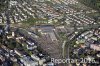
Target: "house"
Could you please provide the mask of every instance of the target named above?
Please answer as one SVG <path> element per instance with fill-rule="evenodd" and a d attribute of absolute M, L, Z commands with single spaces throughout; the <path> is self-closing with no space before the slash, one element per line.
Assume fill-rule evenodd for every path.
<path fill-rule="evenodd" d="M 45 59 L 41 59 L 40 61 L 39 59 L 39 65 L 42 66 L 46 60 Z"/>
<path fill-rule="evenodd" d="M 26 41 L 27 45 L 27 49 L 30 50 L 38 48 L 37 47 L 35 44 L 35 42 Z"/>
<path fill-rule="evenodd" d="M 11 61 L 16 62 L 17 62 L 17 59 L 14 57 L 10 57 Z"/>
<path fill-rule="evenodd" d="M 23 53 L 17 49 L 14 49 L 14 52 L 18 55 L 22 57 L 23 55 Z"/>
<path fill-rule="evenodd" d="M 10 1 L 10 5 L 17 5 L 17 1 Z"/>
<path fill-rule="evenodd" d="M 3 32 L 4 31 L 0 29 L 0 36 Z"/>
<path fill-rule="evenodd" d="M 0 55 L 0 59 L 1 61 L 5 61 L 5 57 L 2 56 L 4 55 Z"/>
<path fill-rule="evenodd" d="M 38 62 L 35 61 L 30 58 L 31 57 L 26 56 L 24 57 L 23 57 L 19 60 L 26 66 L 38 66 Z"/>
<path fill-rule="evenodd" d="M 2 48 L 8 52 L 10 51 L 10 49 L 3 45 L 1 45 L 1 49 Z"/>
<path fill-rule="evenodd" d="M 9 32 L 8 36 L 6 37 L 9 39 L 14 37 L 15 35 L 15 33 L 13 32 Z"/>
<path fill-rule="evenodd" d="M 37 61 L 41 60 L 40 59 L 39 57 L 33 54 L 32 53 L 31 58 Z"/>
<path fill-rule="evenodd" d="M 91 43 L 90 48 L 97 51 L 100 51 L 100 46 L 99 45 L 92 44 Z"/>
<path fill-rule="evenodd" d="M 37 61 L 39 64 L 40 65 L 42 66 L 44 63 L 45 61 L 46 63 L 46 59 L 41 59 L 37 56 L 33 54 L 32 56 L 31 54 L 31 58 Z"/>

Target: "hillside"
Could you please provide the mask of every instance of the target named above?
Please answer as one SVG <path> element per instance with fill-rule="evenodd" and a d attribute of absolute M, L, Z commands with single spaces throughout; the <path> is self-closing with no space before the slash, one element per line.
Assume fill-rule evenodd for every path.
<path fill-rule="evenodd" d="M 7 4 L 7 0 L 0 0 L 0 11 L 2 11 Z"/>
<path fill-rule="evenodd" d="M 100 11 L 100 0 L 80 0 L 78 1 L 90 7 Z"/>

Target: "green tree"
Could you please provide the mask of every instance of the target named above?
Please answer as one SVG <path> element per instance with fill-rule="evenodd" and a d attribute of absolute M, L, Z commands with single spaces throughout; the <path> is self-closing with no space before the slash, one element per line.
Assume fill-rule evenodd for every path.
<path fill-rule="evenodd" d="M 13 66 L 19 66 L 21 65 L 16 62 L 15 63 L 14 61 Z"/>

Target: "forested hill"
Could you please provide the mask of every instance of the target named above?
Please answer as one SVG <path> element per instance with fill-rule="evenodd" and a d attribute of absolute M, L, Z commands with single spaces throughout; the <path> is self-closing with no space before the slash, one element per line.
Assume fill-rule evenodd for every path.
<path fill-rule="evenodd" d="M 7 0 L 0 0 L 0 10 L 1 12 L 3 8 L 4 10 L 5 5 L 6 7 Z"/>
<path fill-rule="evenodd" d="M 96 9 L 100 11 L 100 0 L 80 0 L 78 1 L 92 8 Z"/>

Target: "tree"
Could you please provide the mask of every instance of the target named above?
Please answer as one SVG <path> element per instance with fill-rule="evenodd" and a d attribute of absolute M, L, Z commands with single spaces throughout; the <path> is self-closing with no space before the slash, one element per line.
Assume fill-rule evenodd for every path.
<path fill-rule="evenodd" d="M 16 62 L 15 63 L 14 61 L 13 66 L 19 66 L 21 65 Z"/>
<path fill-rule="evenodd" d="M 13 39 L 9 39 L 9 43 L 8 47 L 11 49 L 14 49 L 16 46 L 16 41 Z"/>
<path fill-rule="evenodd" d="M 92 8 L 96 9 L 100 11 L 100 0 L 80 0 L 78 1 Z"/>
<path fill-rule="evenodd" d="M 2 11 L 3 10 L 5 6 L 7 6 L 8 1 L 7 3 L 8 0 L 0 0 L 0 11 Z"/>

